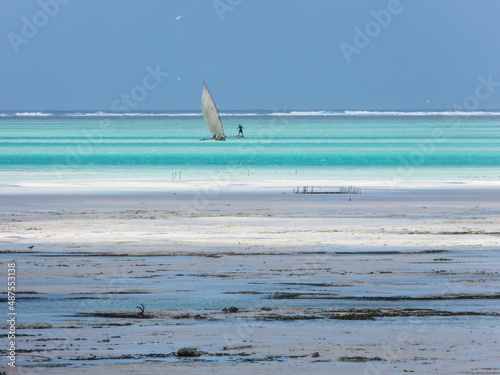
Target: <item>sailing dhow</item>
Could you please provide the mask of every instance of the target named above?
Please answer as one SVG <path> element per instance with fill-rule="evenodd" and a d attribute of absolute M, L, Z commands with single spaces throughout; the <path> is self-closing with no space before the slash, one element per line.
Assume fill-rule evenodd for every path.
<path fill-rule="evenodd" d="M 206 124 L 209 130 L 213 135 L 213 139 L 222 141 L 226 140 L 218 110 L 213 99 L 211 94 L 206 85 L 203 81 L 203 89 L 201 101 L 201 105 L 203 117 Z"/>

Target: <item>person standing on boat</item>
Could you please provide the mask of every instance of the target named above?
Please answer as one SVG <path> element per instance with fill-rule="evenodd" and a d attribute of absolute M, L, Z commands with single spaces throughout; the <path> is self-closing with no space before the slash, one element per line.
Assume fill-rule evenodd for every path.
<path fill-rule="evenodd" d="M 243 128 L 241 124 L 238 125 L 238 129 L 239 133 L 238 131 L 238 136 L 241 136 L 239 135 L 243 136 Z"/>

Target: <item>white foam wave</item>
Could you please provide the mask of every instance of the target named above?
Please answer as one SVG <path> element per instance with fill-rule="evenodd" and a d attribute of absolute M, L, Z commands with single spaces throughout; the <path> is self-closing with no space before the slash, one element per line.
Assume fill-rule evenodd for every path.
<path fill-rule="evenodd" d="M 248 117 L 263 116 L 266 114 L 262 113 L 249 113 L 242 112 L 240 113 L 219 113 L 221 117 Z"/>
<path fill-rule="evenodd" d="M 472 112 L 462 111 L 369 111 L 355 110 L 336 111 L 319 110 L 315 111 L 300 111 L 278 112 L 221 112 L 220 117 L 257 117 L 261 116 L 268 117 L 300 117 L 313 116 L 336 117 L 340 116 L 347 117 L 391 116 L 408 116 L 412 117 L 427 116 L 444 116 L 457 117 L 464 116 L 471 117 L 475 116 L 479 117 L 500 116 L 500 112 L 496 111 L 476 111 Z M 55 117 L 202 117 L 201 112 L 134 112 L 127 113 L 98 111 L 94 112 L 62 112 L 58 113 L 40 112 L 30 112 L 8 112 L 0 113 L 0 117 L 46 117 L 50 116 Z"/>
<path fill-rule="evenodd" d="M 269 114 L 269 116 L 324 116 L 337 115 L 341 113 L 339 113 L 331 112 L 322 110 L 320 111 L 300 111 L 280 112 L 274 112 Z"/>
<path fill-rule="evenodd" d="M 52 113 L 36 112 L 18 112 L 14 113 L 0 113 L 0 117 L 45 117 L 54 115 Z"/>
<path fill-rule="evenodd" d="M 106 112 L 95 112 L 91 113 L 77 113 L 61 115 L 61 116 L 78 117 L 201 117 L 203 113 L 199 112 L 195 112 L 173 113 L 128 113 Z M 266 114 L 252 113 L 225 113 L 221 112 L 220 115 L 221 117 L 254 116 L 261 116 Z"/>
<path fill-rule="evenodd" d="M 107 112 L 97 111 L 99 112 L 81 113 L 77 113 L 61 114 L 61 116 L 76 117 L 179 117 L 188 116 L 186 117 L 195 116 L 201 116 L 201 112 L 199 113 L 139 113 L 130 113 L 126 112 L 122 113 L 118 112 Z"/>
<path fill-rule="evenodd" d="M 500 116 L 500 112 L 488 111 L 477 111 L 473 112 L 459 111 L 352 111 L 348 110 L 342 111 L 329 111 L 323 110 L 321 111 L 302 111 L 276 112 L 270 113 L 269 116 L 292 116 L 296 117 L 301 116 L 349 116 L 353 117 L 364 116 Z"/>
<path fill-rule="evenodd" d="M 460 111 L 398 111 L 344 111 L 344 115 L 349 116 L 500 116 L 500 112 L 488 111 L 476 111 L 472 112 Z"/>

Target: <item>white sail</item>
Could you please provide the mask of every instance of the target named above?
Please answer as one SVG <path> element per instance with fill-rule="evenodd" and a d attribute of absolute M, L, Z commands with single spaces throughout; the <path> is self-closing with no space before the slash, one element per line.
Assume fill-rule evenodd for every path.
<path fill-rule="evenodd" d="M 205 83 L 203 83 L 203 89 L 201 103 L 202 112 L 204 120 L 210 132 L 214 135 L 216 139 L 225 139 L 225 137 L 220 117 L 214 101 Z"/>

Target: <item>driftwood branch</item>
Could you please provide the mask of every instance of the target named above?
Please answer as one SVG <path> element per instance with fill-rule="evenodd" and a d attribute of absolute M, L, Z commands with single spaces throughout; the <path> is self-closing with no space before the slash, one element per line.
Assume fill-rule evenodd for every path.
<path fill-rule="evenodd" d="M 142 315 L 140 316 L 144 315 L 145 308 L 143 304 L 139 304 L 141 305 L 136 307 L 141 310 L 141 311 L 139 315 Z"/>

